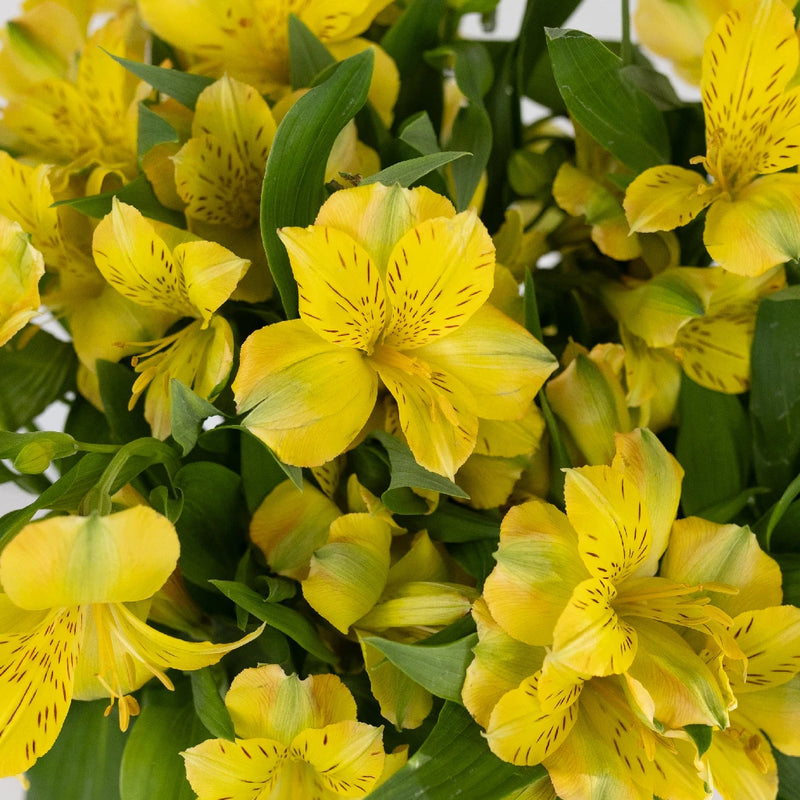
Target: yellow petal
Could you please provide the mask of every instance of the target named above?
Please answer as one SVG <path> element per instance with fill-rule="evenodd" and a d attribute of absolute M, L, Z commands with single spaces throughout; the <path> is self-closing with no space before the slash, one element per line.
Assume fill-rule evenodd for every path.
<path fill-rule="evenodd" d="M 636 655 L 638 637 L 634 628 L 618 616 L 611 604 L 617 594 L 615 587 L 608 579 L 590 578 L 577 586 L 557 622 L 553 634 L 553 657 L 579 674 L 603 676 L 627 671 Z"/>
<path fill-rule="evenodd" d="M 331 523 L 342 514 L 337 506 L 321 492 L 307 484 L 301 492 L 288 480 L 281 483 L 267 495 L 253 515 L 250 525 L 250 539 L 261 551 L 271 569 L 278 573 L 301 580 L 306 576 L 309 562 L 314 550 L 325 544 Z"/>
<path fill-rule="evenodd" d="M 307 228 L 282 228 L 279 234 L 288 251 L 294 276 L 298 286 L 300 316 L 303 321 L 322 338 L 332 343 L 360 349 L 370 354 L 383 328 L 386 317 L 386 303 L 378 271 L 368 253 L 347 234 L 333 228 L 314 225 Z"/>
<path fill-rule="evenodd" d="M 468 667 L 462 693 L 464 704 L 480 726 L 487 727 L 492 709 L 503 695 L 519 686 L 522 681 L 538 671 L 541 667 L 545 653 L 544 648 L 535 647 L 523 643 L 505 633 L 492 617 L 484 600 L 480 597 L 473 605 L 472 613 L 477 625 L 478 642 L 473 649 L 474 659 Z"/>
<path fill-rule="evenodd" d="M 574 703 L 558 710 L 545 713 L 538 698 L 538 675 L 522 681 L 519 687 L 505 694 L 497 704 L 492 712 L 486 734 L 490 749 L 500 758 L 514 764 L 531 766 L 540 763 L 559 748 L 565 740 L 569 737 L 578 716 L 578 704 Z"/>
<path fill-rule="evenodd" d="M 0 280 L 3 286 L 3 293 L 0 299 L 0 347 L 4 344 L 28 323 L 38 312 L 40 302 L 38 283 L 44 272 L 44 261 L 41 253 L 32 246 L 19 224 L 0 215 Z"/>
<path fill-rule="evenodd" d="M 256 792 L 269 792 L 274 786 L 285 761 L 286 747 L 280 743 L 268 738 L 238 739 L 234 742 L 219 739 L 207 740 L 181 753 L 184 759 L 187 779 L 199 800 L 214 800 L 223 796 L 232 800 L 252 800 Z"/>
<path fill-rule="evenodd" d="M 414 355 L 458 378 L 473 393 L 481 418 L 510 420 L 521 418 L 546 379 L 557 368 L 557 362 L 547 348 L 521 326 L 487 303 L 466 322 L 452 333 L 413 351 Z"/>
<path fill-rule="evenodd" d="M 743 719 L 747 720 L 748 727 L 765 732 L 774 746 L 787 755 L 796 757 L 800 755 L 800 731 L 793 722 L 800 711 L 800 677 L 796 676 L 787 682 L 778 686 L 749 693 L 740 693 L 739 703 L 735 712 L 734 722 Z"/>
<path fill-rule="evenodd" d="M 7 776 L 18 774 L 26 770 L 51 748 L 61 729 L 72 698 L 73 677 L 78 656 L 84 622 L 84 612 L 78 608 L 54 610 L 34 628 L 23 633 L 4 633 L 0 649 L 0 733 L 0 775 Z"/>
<path fill-rule="evenodd" d="M 398 241 L 391 254 L 386 274 L 386 290 L 391 309 L 391 316 L 384 337 L 385 344 L 400 349 L 416 348 L 434 341 L 459 328 L 484 304 L 492 290 L 495 259 L 494 245 L 486 229 L 473 210 L 449 219 L 433 219 L 418 224 Z"/>
<path fill-rule="evenodd" d="M 316 551 L 311 559 L 308 576 L 302 583 L 304 597 L 315 610 L 343 633 L 347 633 L 350 626 L 366 614 L 375 605 L 384 589 L 389 569 L 389 550 L 391 542 L 391 530 L 386 523 L 367 514 L 348 514 L 337 519 L 331 524 L 328 542 Z"/>
<path fill-rule="evenodd" d="M 433 700 L 429 692 L 410 678 L 397 667 L 379 650 L 364 640 L 364 632 L 357 631 L 364 659 L 364 663 L 370 682 L 370 691 L 379 704 L 382 716 L 398 728 L 411 729 L 419 727 L 431 711 Z"/>
<path fill-rule="evenodd" d="M 320 209 L 314 224 L 335 228 L 348 234 L 368 252 L 379 269 L 381 277 L 385 276 L 391 253 L 396 243 L 417 224 L 437 217 L 452 218 L 456 213 L 452 203 L 446 198 L 424 187 L 405 189 L 396 184 L 390 187 L 379 183 L 374 183 L 333 193 Z"/>
<path fill-rule="evenodd" d="M 748 528 L 734 525 L 721 525 L 694 517 L 675 521 L 670 538 L 670 542 L 663 559 L 660 573 L 663 577 L 690 585 L 709 583 L 727 584 L 738 589 L 738 594 L 715 594 L 713 603 L 733 617 L 746 611 L 780 605 L 782 601 L 781 573 L 777 563 L 761 549 L 755 536 Z"/>
<path fill-rule="evenodd" d="M 422 530 L 415 534 L 408 552 L 395 562 L 390 569 L 387 577 L 386 588 L 390 591 L 395 587 L 400 587 L 405 584 L 414 581 L 445 582 L 450 577 L 448 567 L 446 562 L 447 552 L 441 544 L 433 542 L 426 531 Z"/>
<path fill-rule="evenodd" d="M 235 677 L 225 698 L 225 703 L 231 715 L 237 733 L 249 738 L 264 736 L 278 740 L 288 745 L 296 735 L 306 728 L 319 728 L 356 717 L 356 705 L 351 693 L 337 676 L 329 674 L 311 675 L 300 681 L 296 675 L 286 675 L 279 665 L 272 664 L 243 670 Z"/>
<path fill-rule="evenodd" d="M 455 482 L 471 496 L 468 502 L 470 507 L 477 509 L 497 508 L 507 501 L 522 473 L 526 460 L 519 458 L 505 458 L 484 456 L 474 452 L 456 473 Z"/>
<path fill-rule="evenodd" d="M 242 346 L 240 368 L 233 385 L 239 412 L 250 412 L 242 423 L 276 452 L 283 461 L 302 466 L 318 466 L 339 455 L 350 445 L 366 422 L 374 408 L 378 383 L 377 377 L 359 351 L 330 344 L 319 337 L 299 319 L 265 327 L 251 335 Z"/>
<path fill-rule="evenodd" d="M 532 402 L 521 419 L 506 421 L 483 419 L 479 421 L 478 441 L 474 452 L 486 456 L 511 458 L 515 456 L 529 456 L 540 446 L 545 426 L 544 416 L 536 405 Z"/>
<path fill-rule="evenodd" d="M 347 2 L 340 0 L 323 0 L 304 7 L 300 18 L 322 41 L 338 41 L 356 36 L 366 30 L 377 14 L 388 4 L 390 0 L 358 0 Z"/>
<path fill-rule="evenodd" d="M 606 466 L 598 466 L 566 470 L 565 499 L 569 521 L 577 532 L 581 556 L 591 575 L 619 582 L 647 561 L 652 543 L 649 517 L 636 483 L 632 477 Z"/>
<path fill-rule="evenodd" d="M 570 599 L 573 589 L 589 576 L 578 553 L 578 538 L 565 516 L 552 505 L 536 500 L 513 507 L 503 519 L 499 547 L 495 555 L 496 565 L 485 581 L 484 597 L 493 617 L 508 634 L 529 645 L 549 645 L 552 641 L 554 627 L 558 618 Z"/>
<path fill-rule="evenodd" d="M 401 429 L 417 462 L 428 470 L 453 478 L 456 470 L 462 465 L 474 448 L 478 429 L 478 419 L 474 411 L 475 403 L 471 394 L 458 378 L 382 345 L 373 355 L 372 363 L 381 379 L 397 402 Z"/>
<path fill-rule="evenodd" d="M 778 782 L 777 767 L 768 742 L 756 732 L 737 730 L 714 732 L 710 746 L 705 757 L 709 765 L 714 788 L 724 800 L 737 800 L 744 798 L 755 800 L 774 800 L 778 795 Z"/>
<path fill-rule="evenodd" d="M 777 265 L 800 256 L 800 176 L 793 174 L 768 175 L 753 182 L 737 193 L 733 200 L 722 196 L 710 208 L 706 219 L 704 242 L 710 256 L 724 268 L 740 275 L 757 276 Z"/>
<path fill-rule="evenodd" d="M 650 232 L 670 230 L 688 223 L 713 201 L 719 191 L 717 187 L 708 185 L 702 175 L 694 171 L 675 166 L 665 165 L 644 170 L 627 188 L 624 205 L 631 232 Z"/>
<path fill-rule="evenodd" d="M 178 538 L 173 526 L 167 519 L 148 507 L 138 506 L 104 517 L 55 517 L 29 524 L 7 546 L 0 557 L 0 581 L 13 602 L 23 608 L 40 609 L 91 603 L 127 602 L 149 598 L 164 584 L 176 565 L 179 552 Z"/>
<path fill-rule="evenodd" d="M 315 770 L 319 783 L 332 793 L 348 797 L 362 797 L 370 792 L 383 770 L 385 757 L 382 741 L 382 729 L 352 720 L 332 724 L 320 729 L 306 729 L 296 736 L 289 751 L 293 757 L 306 761 Z"/>

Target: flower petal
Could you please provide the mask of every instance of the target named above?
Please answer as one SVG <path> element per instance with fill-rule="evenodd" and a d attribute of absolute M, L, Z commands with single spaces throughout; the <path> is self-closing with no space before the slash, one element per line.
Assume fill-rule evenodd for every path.
<path fill-rule="evenodd" d="M 359 351 L 326 343 L 299 319 L 270 325 L 252 334 L 242 346 L 240 368 L 233 385 L 239 412 L 250 412 L 242 423 L 277 453 L 284 462 L 303 466 L 319 466 L 342 453 L 353 441 L 371 414 L 377 397 L 378 378 Z"/>
<path fill-rule="evenodd" d="M 52 747 L 64 722 L 72 697 L 73 678 L 81 641 L 85 614 L 79 607 L 53 611 L 33 629 L 24 633 L 4 633 L 0 646 L 0 762 L 0 774 L 6 776 L 18 774 L 26 770 Z"/>
<path fill-rule="evenodd" d="M 386 302 L 378 271 L 368 253 L 347 234 L 333 228 L 314 225 L 307 228 L 281 228 L 278 233 L 289 254 L 293 273 L 298 286 L 300 315 L 302 320 L 321 337 L 327 341 L 347 347 L 357 348 L 371 353 L 375 343 L 382 331 L 386 318 Z"/>
<path fill-rule="evenodd" d="M 521 326 L 487 303 L 458 329 L 436 341 L 414 350 L 414 355 L 456 377 L 470 390 L 480 411 L 479 417 L 490 419 L 511 420 L 522 418 L 546 379 L 557 367 L 557 362 L 548 349 Z"/>
<path fill-rule="evenodd" d="M 385 280 L 387 295 L 391 308 L 391 315 L 384 337 L 384 344 L 400 349 L 416 348 L 434 341 L 459 328 L 484 304 L 491 292 L 494 278 L 495 248 L 487 230 L 474 211 L 467 211 L 448 219 L 431 219 L 418 224 L 397 242 L 390 257 Z"/>
<path fill-rule="evenodd" d="M 167 580 L 176 565 L 179 553 L 178 538 L 172 523 L 149 507 L 136 506 L 104 517 L 95 514 L 89 517 L 65 516 L 30 523 L 7 546 L 0 557 L 0 581 L 12 601 L 21 608 L 40 609 L 80 605 L 90 603 L 131 602 L 151 597 Z"/>
<path fill-rule="evenodd" d="M 32 246 L 19 224 L 0 215 L 0 281 L 3 287 L 3 293 L 0 299 L 0 346 L 6 343 L 38 313 L 40 302 L 38 287 L 39 280 L 44 273 L 44 261 L 41 253 Z"/>
<path fill-rule="evenodd" d="M 676 166 L 663 165 L 645 170 L 628 186 L 624 202 L 624 207 L 632 232 L 650 232 L 670 230 L 688 223 L 713 201 L 719 190 L 713 186 L 709 186 L 703 176 L 697 172 Z"/>
<path fill-rule="evenodd" d="M 765 738 L 754 732 L 739 729 L 735 731 L 715 731 L 705 758 L 709 765 L 714 788 L 724 800 L 739 800 L 744 797 L 750 800 L 774 800 L 778 795 L 778 777 L 776 763 L 768 743 Z"/>

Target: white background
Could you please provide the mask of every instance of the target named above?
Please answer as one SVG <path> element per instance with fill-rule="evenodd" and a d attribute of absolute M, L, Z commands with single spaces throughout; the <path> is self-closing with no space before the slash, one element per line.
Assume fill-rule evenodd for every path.
<path fill-rule="evenodd" d="M 583 4 L 568 22 L 566 26 L 587 31 L 598 37 L 612 39 L 619 39 L 621 35 L 621 17 L 619 0 L 584 0 Z M 500 27 L 498 34 L 500 38 L 512 38 L 518 28 L 520 16 L 523 4 L 522 0 L 501 0 L 498 17 Z M 29 501 L 29 497 L 12 486 L 0 485 L 0 514 L 23 505 Z M 19 800 L 24 796 L 18 782 L 14 778 L 0 779 L 0 800 Z M 5 20 L 16 16 L 19 12 L 20 3 L 15 0 L 0 0 L 0 19 Z M 470 34 L 478 28 L 469 27 Z M 631 4 L 634 8 L 637 0 L 632 0 Z"/>

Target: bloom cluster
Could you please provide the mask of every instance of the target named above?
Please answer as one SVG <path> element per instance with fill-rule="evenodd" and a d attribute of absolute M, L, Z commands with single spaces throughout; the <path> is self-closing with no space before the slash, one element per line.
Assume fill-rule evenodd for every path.
<path fill-rule="evenodd" d="M 796 526 L 800 516 L 800 352 L 800 177 L 800 45 L 793 13 L 783 0 L 641 0 L 634 21 L 642 42 L 700 88 L 698 102 L 683 101 L 630 39 L 627 1 L 619 54 L 587 34 L 559 28 L 574 3 L 529 2 L 516 41 L 483 43 L 459 35 L 463 16 L 478 12 L 491 27 L 498 0 L 231 0 L 30 0 L 0 35 L 0 481 L 33 494 L 29 503 L 0 517 L 0 776 L 19 775 L 37 797 L 137 800 L 147 797 L 247 800 L 374 798 L 378 800 L 689 800 L 794 799 L 800 752 L 800 599 Z M 62 431 L 41 430 L 40 414 L 57 402 L 68 409 Z M 522 123 L 522 97 L 535 98 L 553 113 Z"/>

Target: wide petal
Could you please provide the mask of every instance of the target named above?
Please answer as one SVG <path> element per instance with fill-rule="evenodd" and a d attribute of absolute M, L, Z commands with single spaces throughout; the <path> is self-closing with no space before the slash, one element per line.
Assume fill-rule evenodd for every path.
<path fill-rule="evenodd" d="M 382 741 L 382 727 L 376 727 L 353 720 L 347 720 L 328 725 L 320 729 L 306 729 L 295 737 L 289 751 L 291 755 L 308 763 L 315 770 L 318 782 L 333 793 L 347 797 L 361 797 L 369 793 L 382 773 L 385 759 Z"/>
<path fill-rule="evenodd" d="M 714 789 L 725 800 L 739 800 L 743 798 L 750 800 L 775 800 L 778 794 L 778 780 L 777 767 L 768 742 L 761 736 L 754 732 L 739 729 L 728 731 L 715 731 L 712 736 L 711 744 L 704 758 L 709 765 Z"/>
<path fill-rule="evenodd" d="M 0 346 L 6 343 L 38 313 L 40 302 L 38 283 L 44 272 L 44 260 L 41 253 L 32 246 L 19 224 L 0 215 L 0 280 L 3 286 L 3 294 L 0 300 Z"/>
<path fill-rule="evenodd" d="M 84 622 L 84 611 L 74 607 L 53 611 L 34 628 L 24 633 L 4 633 L 0 646 L 0 776 L 12 776 L 25 771 L 52 747 L 64 722 L 72 697 L 73 678 L 78 657 Z"/>
<path fill-rule="evenodd" d="M 647 561 L 652 545 L 651 527 L 648 513 L 634 477 L 607 466 L 594 466 L 567 470 L 565 485 L 565 499 L 569 521 L 577 532 L 581 556 L 589 572 L 597 577 L 620 581 L 635 571 Z"/>
<path fill-rule="evenodd" d="M 399 349 L 413 349 L 429 343 L 458 329 L 484 304 L 492 290 L 494 275 L 495 247 L 486 229 L 473 210 L 448 219 L 431 219 L 417 225 L 397 242 L 390 256 L 385 282 L 391 314 L 384 336 L 384 344 Z"/>
<path fill-rule="evenodd" d="M 735 525 L 722 525 L 694 517 L 675 521 L 671 534 L 669 544 L 662 562 L 660 573 L 663 577 L 690 585 L 717 583 L 727 584 L 739 590 L 734 594 L 714 594 L 714 604 L 732 616 L 748 611 L 781 605 L 782 599 L 782 577 L 778 564 L 762 550 L 755 536 L 748 528 Z"/>
<path fill-rule="evenodd" d="M 105 517 L 94 514 L 88 517 L 63 516 L 30 523 L 7 546 L 0 557 L 0 581 L 13 602 L 23 608 L 40 609 L 95 603 L 128 602 L 149 598 L 160 589 L 174 569 L 179 555 L 179 541 L 173 525 L 150 507 L 136 506 Z"/>
<path fill-rule="evenodd" d="M 547 378 L 557 367 L 557 362 L 548 349 L 522 327 L 487 303 L 475 313 L 470 320 L 448 335 L 414 350 L 414 355 L 458 378 L 469 389 L 476 401 L 480 417 L 488 419 L 511 420 L 522 417 Z"/>
<path fill-rule="evenodd" d="M 549 645 L 552 641 L 555 624 L 569 601 L 574 588 L 589 576 L 579 556 L 577 535 L 562 512 L 551 505 L 538 500 L 532 500 L 510 510 L 502 522 L 499 548 L 494 556 L 497 563 L 484 584 L 484 597 L 493 617 L 509 635 L 530 645 Z"/>
<path fill-rule="evenodd" d="M 670 230 L 688 223 L 713 201 L 719 190 L 709 186 L 701 174 L 692 170 L 670 165 L 663 165 L 645 170 L 627 188 L 624 205 L 631 232 L 650 232 Z"/>
<path fill-rule="evenodd" d="M 370 354 L 384 326 L 387 314 L 385 297 L 378 270 L 367 252 L 347 234 L 333 228 L 314 225 L 307 228 L 281 228 L 278 233 L 288 251 L 294 276 L 298 286 L 300 316 L 303 321 L 322 338 L 332 343 L 363 350 Z"/>
<path fill-rule="evenodd" d="M 377 376 L 359 351 L 330 344 L 319 337 L 299 319 L 268 326 L 252 334 L 242 346 L 240 367 L 233 386 L 240 413 L 250 412 L 242 423 L 275 451 L 284 462 L 303 466 L 318 466 L 339 455 L 350 445 L 366 422 L 374 408 L 378 385 Z"/>
<path fill-rule="evenodd" d="M 392 536 L 388 523 L 367 514 L 349 514 L 338 518 L 331 525 L 327 543 L 317 550 L 311 560 L 307 577 L 302 583 L 304 597 L 317 612 L 343 633 L 347 633 L 349 627 L 372 609 L 384 590 L 389 569 L 389 552 Z"/>
<path fill-rule="evenodd" d="M 739 704 L 734 714 L 734 723 L 745 718 L 748 726 L 755 730 L 761 730 L 768 736 L 774 747 L 787 755 L 795 757 L 800 756 L 800 730 L 795 723 L 800 713 L 800 676 L 795 676 L 789 681 L 780 685 L 754 692 L 739 693 Z"/>
<path fill-rule="evenodd" d="M 710 256 L 722 267 L 740 275 L 758 276 L 775 266 L 800 256 L 800 174 L 776 174 L 757 179 L 739 191 L 732 199 L 721 197 L 710 208 L 706 219 L 704 242 Z"/>

